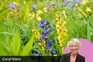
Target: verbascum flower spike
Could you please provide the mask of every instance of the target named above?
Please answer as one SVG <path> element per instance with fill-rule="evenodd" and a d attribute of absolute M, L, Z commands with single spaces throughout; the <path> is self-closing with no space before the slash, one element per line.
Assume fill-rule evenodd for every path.
<path fill-rule="evenodd" d="M 38 30 L 34 29 L 31 31 L 35 34 L 36 40 L 40 41 L 39 42 L 40 47 L 41 45 L 42 50 L 45 50 L 46 42 L 46 41 L 40 39 L 40 32 L 39 34 Z"/>
<path fill-rule="evenodd" d="M 65 26 L 66 22 L 67 21 L 63 21 L 61 18 L 61 16 L 59 12 L 57 12 L 56 15 L 57 16 L 56 21 L 56 28 L 58 36 L 59 45 L 62 50 L 62 54 L 64 50 L 64 46 L 66 42 L 66 39 L 68 35 L 67 34 L 67 30 Z M 65 13 L 66 12 L 62 13 L 65 14 Z M 64 16 L 65 16 L 65 15 L 64 14 Z"/>
<path fill-rule="evenodd" d="M 35 29 L 33 29 L 32 32 L 34 33 L 37 40 L 40 40 L 40 33 Z"/>
<path fill-rule="evenodd" d="M 37 20 L 40 21 L 42 19 L 41 16 L 43 12 L 40 10 L 38 10 L 36 16 Z"/>

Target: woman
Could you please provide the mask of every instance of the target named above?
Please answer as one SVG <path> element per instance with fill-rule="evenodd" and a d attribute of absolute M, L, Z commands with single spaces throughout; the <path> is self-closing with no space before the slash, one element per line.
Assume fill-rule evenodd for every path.
<path fill-rule="evenodd" d="M 74 38 L 68 42 L 67 46 L 69 47 L 70 51 L 71 52 L 63 55 L 62 56 L 60 62 L 85 62 L 85 57 L 81 56 L 78 52 L 79 48 L 80 50 L 81 44 L 79 40 L 75 38 Z"/>

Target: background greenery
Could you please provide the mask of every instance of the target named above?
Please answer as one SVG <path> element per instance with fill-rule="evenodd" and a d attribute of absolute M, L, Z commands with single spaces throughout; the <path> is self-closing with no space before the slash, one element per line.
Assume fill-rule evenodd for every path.
<path fill-rule="evenodd" d="M 51 55 L 57 56 L 58 54 L 58 56 L 62 55 L 64 48 L 69 40 L 73 38 L 83 38 L 88 40 L 92 42 L 93 42 L 93 1 L 91 0 L 82 1 L 78 3 L 76 0 L 68 0 L 69 1 L 66 5 L 65 2 L 66 0 L 1 0 L 0 3 L 0 56 L 34 56 L 38 54 L 42 56 L 53 56 Z M 39 42 L 40 43 L 42 43 L 39 38 L 37 42 L 37 37 L 39 37 L 39 35 L 35 36 L 37 35 L 33 32 L 32 32 L 35 28 L 39 34 L 42 30 L 43 29 L 39 27 L 41 19 L 42 20 L 48 20 L 50 24 L 54 25 L 53 26 L 51 35 L 50 33 L 48 38 L 53 40 L 52 46 L 51 44 L 51 49 L 49 50 L 46 49 L 46 45 L 44 48 L 40 46 Z M 63 20 L 65 23 L 65 29 L 67 30 L 66 35 L 67 33 L 67 37 L 63 36 L 62 38 L 66 38 L 67 39 L 63 41 L 63 45 L 61 48 L 60 46 L 58 38 L 59 34 L 57 33 L 56 24 L 57 12 L 59 13 L 61 20 L 60 24 L 62 24 Z M 9 6 L 12 2 L 16 7 L 17 8 L 9 7 Z M 33 7 L 33 4 L 37 5 L 35 6 L 37 7 Z M 55 50 L 55 53 L 51 52 L 54 50 Z M 43 41 L 46 42 L 46 41 L 47 40 Z"/>

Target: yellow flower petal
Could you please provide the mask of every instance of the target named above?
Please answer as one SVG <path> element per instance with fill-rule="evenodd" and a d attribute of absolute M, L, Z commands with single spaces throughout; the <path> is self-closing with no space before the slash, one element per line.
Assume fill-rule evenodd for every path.
<path fill-rule="evenodd" d="M 92 11 L 88 6 L 86 9 L 87 12 L 92 12 Z"/>

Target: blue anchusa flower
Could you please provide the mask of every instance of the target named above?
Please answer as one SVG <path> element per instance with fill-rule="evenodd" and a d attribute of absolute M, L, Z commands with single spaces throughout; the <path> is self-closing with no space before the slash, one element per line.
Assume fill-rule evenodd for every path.
<path fill-rule="evenodd" d="M 68 0 L 65 0 L 63 4 L 64 4 L 64 6 L 68 4 Z"/>
<path fill-rule="evenodd" d="M 40 56 L 42 55 L 38 53 L 36 54 L 34 54 L 36 55 L 32 57 L 33 60 L 37 60 L 39 57 Z"/>
<path fill-rule="evenodd" d="M 39 36 L 41 37 L 39 38 L 44 40 L 48 39 L 48 36 L 44 35 L 46 36 Z"/>
<path fill-rule="evenodd" d="M 40 54 L 36 54 L 35 56 L 42 56 Z"/>
<path fill-rule="evenodd" d="M 49 24 L 49 21 L 47 19 L 44 23 L 45 25 Z"/>
<path fill-rule="evenodd" d="M 52 53 L 55 54 L 57 53 L 56 50 L 52 50 Z"/>
<path fill-rule="evenodd" d="M 53 40 L 51 40 L 50 41 L 49 36 L 52 31 L 51 27 L 52 29 L 53 27 L 53 25 L 48 22 L 50 21 L 46 20 L 47 21 L 41 20 L 40 25 L 39 25 L 41 29 L 42 27 L 41 33 L 39 34 L 41 34 L 40 38 L 41 40 L 45 40 L 46 42 L 46 49 L 49 50 L 51 49 L 51 47 Z"/>
<path fill-rule="evenodd" d="M 45 34 L 43 35 L 48 34 L 49 30 L 50 29 L 44 29 L 43 34 Z"/>
<path fill-rule="evenodd" d="M 48 40 L 48 36 L 45 35 L 45 36 L 42 37 L 46 40 L 47 38 Z"/>
<path fill-rule="evenodd" d="M 69 3 L 69 7 L 72 8 L 73 8 L 73 4 L 71 3 Z"/>
<path fill-rule="evenodd" d="M 43 27 L 44 25 L 44 20 L 41 20 L 40 25 L 38 26 Z"/>
<path fill-rule="evenodd" d="M 46 45 L 46 49 L 49 50 L 50 50 L 53 42 L 53 40 L 49 40 L 47 44 Z"/>
<path fill-rule="evenodd" d="M 52 6 L 55 6 L 57 4 L 54 2 L 52 2 Z"/>
<path fill-rule="evenodd" d="M 47 44 L 46 47 L 47 50 L 50 50 L 51 49 L 51 45 Z"/>
<path fill-rule="evenodd" d="M 36 4 L 34 4 L 36 3 L 32 4 L 32 6 L 35 10 L 36 8 Z"/>
<path fill-rule="evenodd" d="M 46 21 L 42 20 L 41 21 L 39 27 L 43 29 L 42 30 L 40 38 L 42 40 L 47 40 L 48 38 L 48 36 L 51 32 L 51 28 L 53 28 L 53 25 L 48 23 L 50 22 L 47 20 Z"/>
<path fill-rule="evenodd" d="M 16 5 L 15 4 L 11 2 L 8 6 L 10 8 L 11 8 L 15 9 L 16 7 Z"/>
<path fill-rule="evenodd" d="M 53 25 L 51 24 L 50 23 L 49 28 L 53 28 Z"/>

